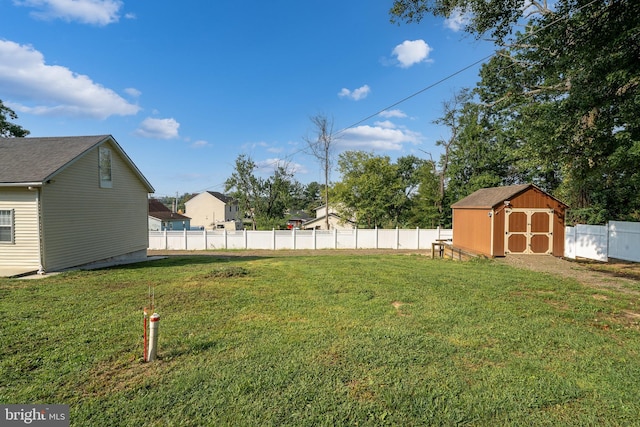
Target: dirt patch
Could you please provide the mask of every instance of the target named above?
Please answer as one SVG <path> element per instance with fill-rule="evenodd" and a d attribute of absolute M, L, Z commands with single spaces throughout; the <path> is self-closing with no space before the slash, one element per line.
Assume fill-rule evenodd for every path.
<path fill-rule="evenodd" d="M 640 286 L 640 281 L 629 277 L 624 277 L 616 273 L 621 269 L 627 270 L 631 268 L 635 268 L 640 272 L 640 264 L 630 267 L 628 263 L 612 262 L 605 264 L 580 261 L 574 261 L 550 256 L 520 255 L 509 255 L 502 258 L 497 258 L 496 262 L 512 266 L 574 279 L 583 284 L 599 288 L 614 290 L 630 294 L 640 295 L 640 291 L 633 289 Z M 602 266 L 606 266 L 606 270 L 602 270 Z"/>

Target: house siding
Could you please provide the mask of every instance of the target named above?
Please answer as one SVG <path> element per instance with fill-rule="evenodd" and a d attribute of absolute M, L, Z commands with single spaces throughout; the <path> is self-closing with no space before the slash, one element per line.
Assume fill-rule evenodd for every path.
<path fill-rule="evenodd" d="M 44 244 L 44 268 L 48 271 L 66 268 L 146 250 L 148 246 L 148 192 L 145 186 L 113 146 L 108 141 L 101 145 L 112 149 L 112 188 L 100 188 L 98 146 L 82 156 L 54 177 L 53 181 L 42 188 L 42 228 Z"/>
<path fill-rule="evenodd" d="M 38 269 L 40 264 L 40 250 L 39 245 L 37 193 L 37 188 L 32 191 L 25 188 L 2 188 L 0 191 L 0 210 L 14 210 L 14 243 L 0 243 L 0 267 L 21 267 Z"/>
<path fill-rule="evenodd" d="M 216 224 L 228 221 L 236 221 L 238 216 L 236 204 L 232 203 L 228 205 L 214 196 L 207 192 L 202 192 L 185 203 L 185 214 L 191 218 L 191 226 L 196 227 L 203 227 L 208 230 L 216 229 Z"/>

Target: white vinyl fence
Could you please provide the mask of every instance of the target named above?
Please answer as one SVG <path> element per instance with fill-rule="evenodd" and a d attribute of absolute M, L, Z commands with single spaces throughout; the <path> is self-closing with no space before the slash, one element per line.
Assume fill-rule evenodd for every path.
<path fill-rule="evenodd" d="M 599 226 L 593 225 L 577 225 L 573 227 L 565 227 L 565 257 L 574 259 L 579 258 L 586 258 L 606 262 L 610 258 L 631 261 L 640 262 L 640 223 L 636 222 L 611 221 L 606 225 Z"/>
<path fill-rule="evenodd" d="M 210 231 L 149 231 L 149 250 L 198 250 L 259 249 L 277 250 L 284 249 L 389 249 L 431 249 L 431 244 L 439 240 L 450 240 L 452 236 L 452 229 L 420 229 L 364 229 L 342 230 L 288 230 L 254 231 L 243 230 L 237 231 L 218 230 Z"/>

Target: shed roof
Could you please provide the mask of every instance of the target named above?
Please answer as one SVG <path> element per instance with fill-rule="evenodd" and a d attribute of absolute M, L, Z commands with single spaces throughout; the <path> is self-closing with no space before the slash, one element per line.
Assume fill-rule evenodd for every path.
<path fill-rule="evenodd" d="M 21 185 L 40 185 L 50 179 L 93 148 L 109 140 L 151 193 L 155 190 L 110 134 L 91 136 L 9 138 L 0 138 L 0 186 Z"/>
<path fill-rule="evenodd" d="M 534 188 L 546 194 L 550 197 L 566 206 L 566 205 L 552 196 L 532 184 L 520 184 L 518 185 L 514 185 L 486 188 L 478 190 L 470 195 L 451 205 L 451 208 L 465 208 L 469 209 L 478 208 L 493 208 L 529 189 Z"/>

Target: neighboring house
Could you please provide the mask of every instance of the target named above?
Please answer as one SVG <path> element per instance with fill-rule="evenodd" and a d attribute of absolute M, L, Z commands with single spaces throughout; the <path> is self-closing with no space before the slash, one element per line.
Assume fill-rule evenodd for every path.
<path fill-rule="evenodd" d="M 511 254 L 550 254 L 561 258 L 564 254 L 565 213 L 569 206 L 532 184 L 523 184 L 481 189 L 451 205 L 453 213 L 453 247 L 493 257 L 499 257 Z"/>
<path fill-rule="evenodd" d="M 150 199 L 148 204 L 149 208 L 149 222 L 148 229 L 151 231 L 177 230 L 175 231 L 190 230 L 190 223 L 191 219 L 188 217 L 179 213 L 172 212 L 172 210 L 168 208 L 160 201 L 154 198 Z"/>
<path fill-rule="evenodd" d="M 302 224 L 302 228 L 308 230 L 316 229 L 317 230 L 326 230 L 326 220 L 327 212 L 326 205 L 316 208 L 316 218 L 309 220 Z M 354 221 L 345 219 L 336 214 L 334 208 L 329 208 L 329 229 L 353 229 L 357 227 Z"/>
<path fill-rule="evenodd" d="M 0 138 L 0 271 L 21 274 L 33 271 L 50 272 L 104 260 L 131 260 L 146 259 L 148 243 L 148 194 L 155 190 L 111 135 L 93 136 L 26 138 Z"/>
<path fill-rule="evenodd" d="M 197 195 L 185 203 L 185 212 L 191 219 L 191 227 L 199 227 L 207 230 L 222 229 L 235 230 L 242 229 L 242 217 L 239 211 L 238 203 L 233 199 L 218 192 L 207 191 Z"/>

